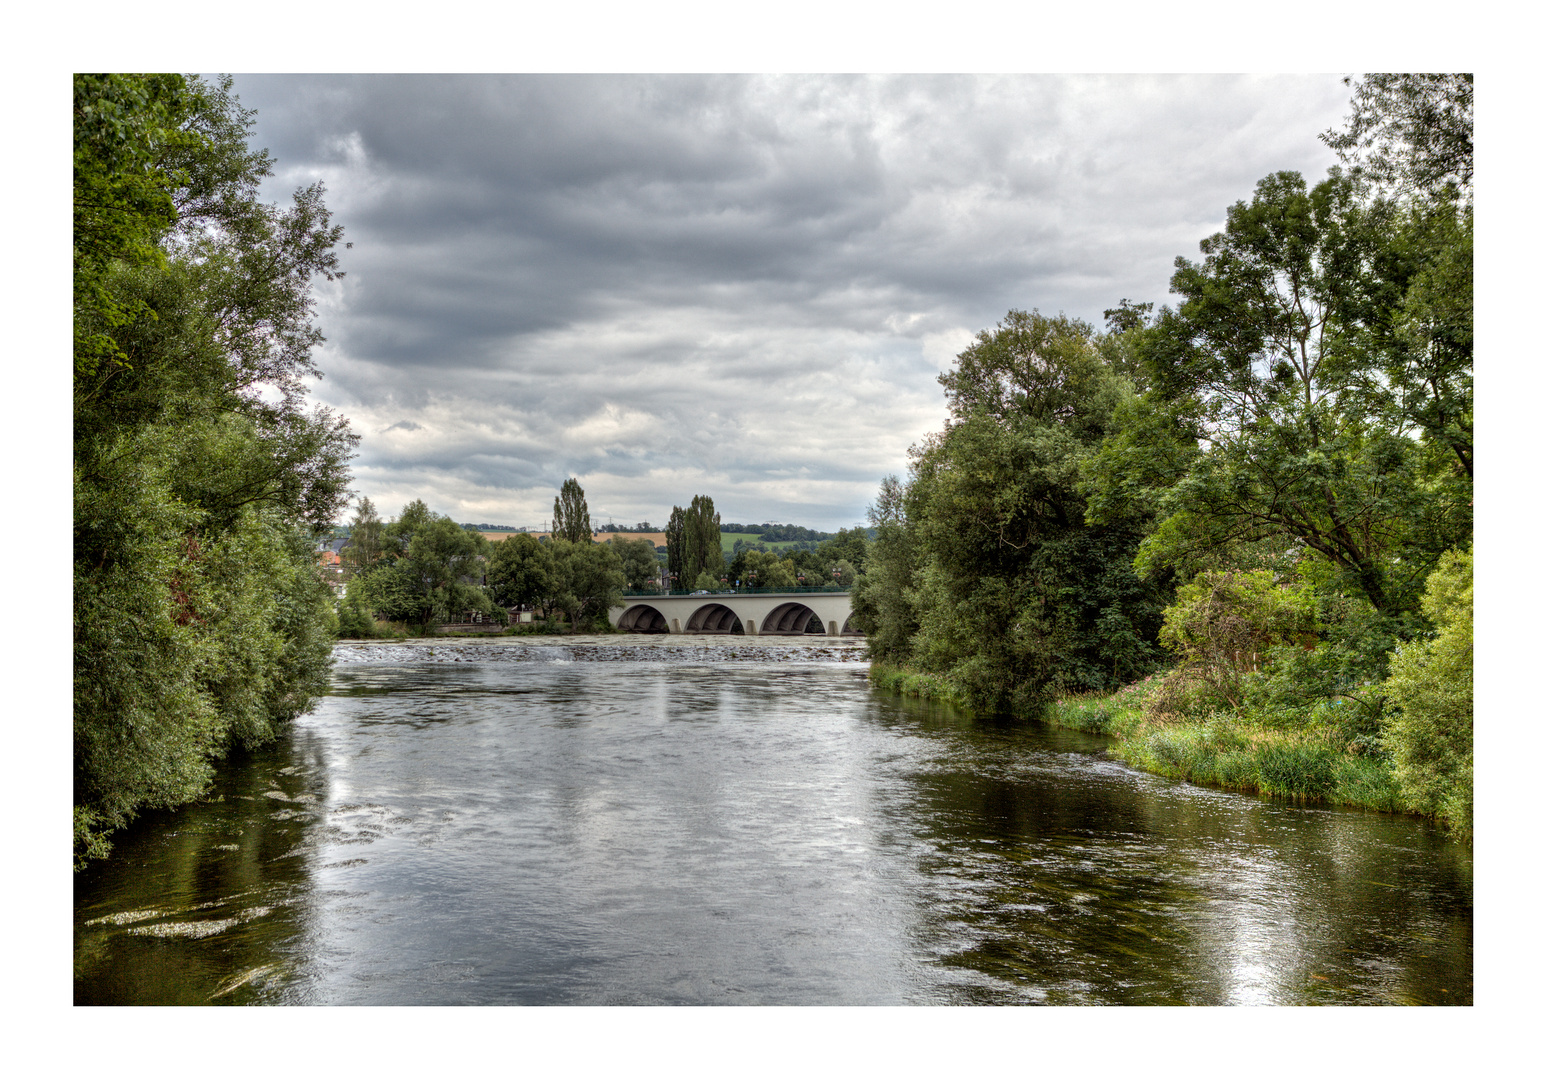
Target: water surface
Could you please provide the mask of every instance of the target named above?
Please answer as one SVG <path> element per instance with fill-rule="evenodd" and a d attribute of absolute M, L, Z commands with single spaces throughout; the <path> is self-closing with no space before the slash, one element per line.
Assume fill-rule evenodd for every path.
<path fill-rule="evenodd" d="M 740 638 L 694 643 L 497 644 L 339 648 L 332 692 L 277 745 L 228 765 L 210 802 L 145 818 L 119 839 L 113 857 L 77 876 L 75 978 L 77 1003 L 553 1004 L 1470 1003 L 1473 997 L 1470 855 L 1419 820 L 1275 802 L 1158 779 L 1107 758 L 1104 739 L 1024 724 L 971 722 L 945 709 L 871 692 L 852 648 L 750 644 Z"/>

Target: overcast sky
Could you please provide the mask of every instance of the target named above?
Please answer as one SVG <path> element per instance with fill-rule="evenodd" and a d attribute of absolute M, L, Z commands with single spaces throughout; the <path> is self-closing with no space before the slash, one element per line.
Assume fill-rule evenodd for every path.
<path fill-rule="evenodd" d="M 830 530 L 860 522 L 885 473 L 906 474 L 908 447 L 945 419 L 938 375 L 973 337 L 1016 307 L 1101 321 L 1121 298 L 1166 303 L 1173 261 L 1223 225 L 1225 209 L 1273 170 L 1319 177 L 1335 160 L 1316 136 L 1344 119 L 1349 92 L 1338 75 L 1258 77 L 956 77 L 236 76 L 242 103 L 258 110 L 256 140 L 278 158 L 271 199 L 320 178 L 349 241 L 344 282 L 319 285 L 323 380 L 314 395 L 348 416 L 361 439 L 354 486 L 389 517 L 414 497 L 460 521 L 541 527 L 564 478 L 578 476 L 596 523 L 664 522 L 672 507 L 707 493 L 725 521 L 787 521 Z"/>

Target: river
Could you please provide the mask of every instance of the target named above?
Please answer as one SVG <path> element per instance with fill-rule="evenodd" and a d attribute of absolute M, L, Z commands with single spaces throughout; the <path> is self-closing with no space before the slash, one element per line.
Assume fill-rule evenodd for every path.
<path fill-rule="evenodd" d="M 973 722 L 945 708 L 871 691 L 856 646 L 817 639 L 779 644 L 738 638 L 610 638 L 337 647 L 332 691 L 277 744 L 226 764 L 208 801 L 146 816 L 117 838 L 113 855 L 75 876 L 75 999 L 76 1003 L 492 1004 L 1470 1004 L 1473 997 L 1471 854 L 1421 820 L 1267 800 L 1155 778 L 1108 758 L 1105 739 L 1017 722 Z"/>

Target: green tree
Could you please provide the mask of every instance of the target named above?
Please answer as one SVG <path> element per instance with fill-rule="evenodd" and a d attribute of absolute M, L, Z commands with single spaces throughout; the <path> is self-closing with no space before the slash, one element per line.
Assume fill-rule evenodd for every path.
<path fill-rule="evenodd" d="M 341 562 L 351 577 L 374 565 L 384 555 L 383 536 L 383 525 L 371 501 L 362 496 L 350 526 L 350 537 L 340 552 Z"/>
<path fill-rule="evenodd" d="M 842 560 L 849 562 L 859 574 L 864 572 L 870 542 L 865 529 L 856 526 L 850 529 L 840 529 L 836 535 L 820 543 L 816 553 L 822 561 L 830 564 Z"/>
<path fill-rule="evenodd" d="M 743 588 L 774 589 L 789 589 L 797 586 L 797 572 L 793 560 L 783 557 L 781 553 L 745 549 L 737 555 L 729 571 Z M 715 577 L 716 587 L 719 581 Z"/>
<path fill-rule="evenodd" d="M 1353 181 L 1335 172 L 1310 191 L 1297 174 L 1281 173 L 1262 180 L 1252 201 L 1229 208 L 1226 230 L 1203 242 L 1203 263 L 1179 259 L 1171 287 L 1184 298 L 1178 311 L 1163 310 L 1142 348 L 1154 385 L 1147 402 L 1166 417 L 1150 426 L 1157 431 L 1188 430 L 1207 453 L 1178 452 L 1174 435 L 1157 442 L 1155 460 L 1178 465 L 1182 475 L 1154 501 L 1163 520 L 1141 551 L 1141 567 L 1183 566 L 1200 551 L 1259 541 L 1309 547 L 1331 563 L 1387 617 L 1410 611 L 1421 576 L 1442 550 L 1470 532 L 1469 485 L 1454 482 L 1437 460 L 1370 403 L 1369 374 L 1384 358 L 1371 353 L 1369 328 L 1387 321 L 1401 286 L 1382 271 L 1392 217 L 1389 206 L 1364 204 Z"/>
<path fill-rule="evenodd" d="M 1165 610 L 1159 641 L 1179 656 L 1183 675 L 1198 679 L 1233 708 L 1240 708 L 1245 698 L 1244 685 L 1249 674 L 1261 668 L 1272 648 L 1307 636 L 1313 622 L 1307 593 L 1277 584 L 1270 572 L 1202 572 L 1190 583 L 1178 589 L 1175 602 Z"/>
<path fill-rule="evenodd" d="M 1013 310 L 994 331 L 982 333 L 942 378 L 952 414 L 946 428 L 913 449 L 912 476 L 906 485 L 888 482 L 871 517 L 878 530 L 864 581 L 856 592 L 856 621 L 875 636 L 871 654 L 943 675 L 974 711 L 1037 713 L 1050 695 L 1063 690 L 1109 688 L 1151 669 L 1160 657 L 1153 640 L 1165 592 L 1136 578 L 1130 563 L 1141 533 L 1141 521 L 1086 525 L 1080 468 L 1110 432 L 1117 408 L 1132 396 L 1131 384 L 1107 364 L 1096 332 L 1080 321 Z"/>
<path fill-rule="evenodd" d="M 539 605 L 548 594 L 552 569 L 552 559 L 548 544 L 541 544 L 531 533 L 516 533 L 492 545 L 487 570 L 488 591 L 496 602 L 506 607 Z"/>
<path fill-rule="evenodd" d="M 677 588 L 692 588 L 701 574 L 707 573 L 715 582 L 727 572 L 720 537 L 720 519 L 710 496 L 694 496 L 688 509 L 674 506 L 665 531 L 667 542 L 667 568 Z"/>
<path fill-rule="evenodd" d="M 357 574 L 347 581 L 345 594 L 338 606 L 337 635 L 341 638 L 370 638 L 376 635 L 374 614 L 364 597 L 365 577 Z"/>
<path fill-rule="evenodd" d="M 465 612 L 480 612 L 497 621 L 505 621 L 506 614 L 483 588 L 484 567 L 491 545 L 481 533 L 468 531 L 447 516 L 434 515 L 420 499 L 407 504 L 398 518 L 381 530 L 393 554 L 387 564 L 369 573 L 362 595 L 379 618 L 422 625 L 459 619 Z"/>
<path fill-rule="evenodd" d="M 172 193 L 182 178 L 167 165 L 166 145 L 177 139 L 191 102 L 186 81 L 178 75 L 85 74 L 74 76 L 74 153 L 73 248 L 74 262 L 75 364 L 77 376 L 92 376 L 104 361 L 120 364 L 127 362 L 113 335 L 117 328 L 154 315 L 144 303 L 118 295 L 105 280 L 119 267 L 160 266 L 166 259 L 160 242 L 177 219 Z"/>
<path fill-rule="evenodd" d="M 357 580 L 360 584 L 360 598 L 375 618 L 390 622 L 399 622 L 421 626 L 427 625 L 434 618 L 434 603 L 430 595 L 406 568 L 401 568 L 395 563 L 381 564 Z"/>
<path fill-rule="evenodd" d="M 1376 182 L 1408 194 L 1435 195 L 1449 186 L 1470 193 L 1473 173 L 1473 77 L 1472 73 L 1378 73 L 1366 75 L 1354 89 L 1353 108 L 1345 131 L 1328 130 L 1321 137 L 1342 159 Z"/>
<path fill-rule="evenodd" d="M 851 597 L 853 625 L 866 635 L 868 654 L 874 659 L 893 664 L 904 664 L 911 655 L 914 637 L 919 628 L 916 574 L 923 560 L 916 548 L 917 538 L 906 518 L 906 486 L 896 474 L 884 477 L 876 500 L 867 510 L 867 518 L 877 534 L 868 551 L 866 572 L 856 583 Z"/>
<path fill-rule="evenodd" d="M 551 562 L 545 606 L 563 611 L 574 630 L 603 629 L 609 608 L 621 604 L 624 579 L 620 558 L 610 544 L 574 543 L 559 537 L 545 546 Z"/>
<path fill-rule="evenodd" d="M 405 556 L 415 536 L 436 520 L 436 516 L 421 499 L 415 499 L 405 505 L 398 517 L 382 528 L 384 547 L 394 562 Z"/>
<path fill-rule="evenodd" d="M 625 588 L 634 591 L 654 591 L 658 589 L 660 565 L 654 546 L 648 539 L 626 540 L 615 536 L 609 541 L 610 545 L 619 556 L 625 579 Z"/>
<path fill-rule="evenodd" d="M 576 544 L 592 539 L 593 531 L 584 492 L 573 476 L 563 483 L 560 495 L 556 497 L 553 510 L 552 535 L 556 538 L 562 538 Z"/>
<path fill-rule="evenodd" d="M 1391 674 L 1384 687 L 1391 706 L 1385 723 L 1384 742 L 1393 753 L 1396 775 L 1406 797 L 1419 811 L 1440 817 L 1457 836 L 1470 842 L 1472 834 L 1473 772 L 1473 598 L 1471 551 L 1449 551 L 1428 579 L 1423 600 L 1423 612 L 1435 628 L 1433 639 L 1413 641 L 1399 647 L 1391 662 Z"/>

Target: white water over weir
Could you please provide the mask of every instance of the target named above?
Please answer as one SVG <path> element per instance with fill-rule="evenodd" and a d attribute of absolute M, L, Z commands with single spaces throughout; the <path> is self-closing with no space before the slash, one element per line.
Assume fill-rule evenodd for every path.
<path fill-rule="evenodd" d="M 858 634 L 849 622 L 853 611 L 849 592 L 812 592 L 706 593 L 687 595 L 625 597 L 623 604 L 609 609 L 609 618 L 614 628 L 637 633 L 708 634 L 731 634 L 739 632 L 749 636 L 821 634 L 830 637 Z"/>

